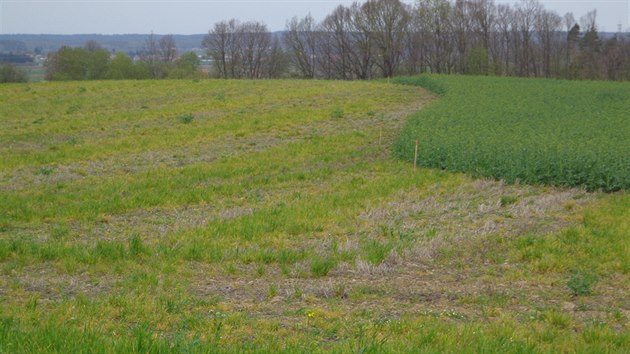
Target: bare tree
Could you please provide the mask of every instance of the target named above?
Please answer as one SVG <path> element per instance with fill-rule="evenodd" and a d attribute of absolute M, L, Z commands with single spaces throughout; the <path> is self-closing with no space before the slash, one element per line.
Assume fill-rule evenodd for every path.
<path fill-rule="evenodd" d="M 511 74 L 512 52 L 511 50 L 513 45 L 512 42 L 513 39 L 512 30 L 514 26 L 514 18 L 512 8 L 506 4 L 498 4 L 497 11 L 496 30 L 498 34 L 495 46 L 496 46 L 495 52 L 501 52 L 499 54 L 502 58 L 501 62 L 503 67 L 501 71 L 505 76 Z"/>
<path fill-rule="evenodd" d="M 151 77 L 155 79 L 161 79 L 164 75 L 163 67 L 159 64 L 160 60 L 159 45 L 155 35 L 151 33 L 145 42 L 145 44 L 142 55 L 143 59 L 147 64 Z"/>
<path fill-rule="evenodd" d="M 147 39 L 146 38 L 143 50 L 143 58 L 146 60 L 158 60 L 159 55 L 158 42 L 155 35 L 152 32 Z"/>
<path fill-rule="evenodd" d="M 536 24 L 536 32 L 542 51 L 542 71 L 544 76 L 548 78 L 552 77 L 552 55 L 559 58 L 560 51 L 558 49 L 561 44 L 558 40 L 558 33 L 562 25 L 562 18 L 556 13 L 542 9 L 537 19 Z"/>
<path fill-rule="evenodd" d="M 286 29 L 283 35 L 283 40 L 288 50 L 292 63 L 299 72 L 303 78 L 314 78 L 316 73 L 315 67 L 316 59 L 316 26 L 314 18 L 310 14 L 301 19 L 294 17 L 286 23 Z"/>
<path fill-rule="evenodd" d="M 161 37 L 158 44 L 159 46 L 159 50 L 160 60 L 164 62 L 174 62 L 177 58 L 177 49 L 175 40 L 173 35 L 166 35 Z"/>
<path fill-rule="evenodd" d="M 241 27 L 241 43 L 240 50 L 241 48 L 242 72 L 242 76 L 251 79 L 261 78 L 263 75 L 263 62 L 268 55 L 271 44 L 271 35 L 268 31 L 266 25 L 253 21 L 244 23 Z"/>
<path fill-rule="evenodd" d="M 490 51 L 491 32 L 494 28 L 497 14 L 496 13 L 496 6 L 492 0 L 471 0 L 469 4 L 471 12 L 473 24 L 473 28 L 477 31 L 480 38 L 481 45 L 487 50 Z"/>
<path fill-rule="evenodd" d="M 337 54 L 333 45 L 333 37 L 332 33 L 319 29 L 316 32 L 316 50 L 315 61 L 317 69 L 316 70 L 318 76 L 328 80 L 337 78 L 336 75 L 335 63 L 338 59 Z"/>
<path fill-rule="evenodd" d="M 457 68 L 460 73 L 465 73 L 467 70 L 467 59 L 469 47 L 472 46 L 472 18 L 470 4 L 464 0 L 456 0 L 453 9 L 451 17 L 452 27 L 456 51 L 457 51 Z"/>
<path fill-rule="evenodd" d="M 624 60 L 623 51 L 622 46 L 624 41 L 620 40 L 620 35 L 616 34 L 614 37 L 607 40 L 603 43 L 602 54 L 603 60 L 602 64 L 604 68 L 605 74 L 604 78 L 608 80 L 621 80 L 623 71 Z"/>
<path fill-rule="evenodd" d="M 537 71 L 534 52 L 533 40 L 533 36 L 537 19 L 540 14 L 542 7 L 538 1 L 539 0 L 522 0 L 517 6 L 516 16 L 517 14 L 518 27 L 520 38 L 522 54 L 521 53 L 522 59 L 520 67 L 520 76 L 527 76 L 536 75 Z"/>
<path fill-rule="evenodd" d="M 424 72 L 428 66 L 425 65 L 426 61 L 425 56 L 427 52 L 424 48 L 426 38 L 422 30 L 422 27 L 417 19 L 417 12 L 415 6 L 411 11 L 412 18 L 409 27 L 409 32 L 406 39 L 406 50 L 405 57 L 406 59 L 403 63 L 404 72 L 409 75 L 413 75 Z"/>
<path fill-rule="evenodd" d="M 365 12 L 363 7 L 355 1 L 349 9 L 349 34 L 350 44 L 348 48 L 351 66 L 354 77 L 358 79 L 368 79 L 372 78 L 374 63 L 374 57 L 373 40 L 370 31 L 370 25 L 369 18 Z"/>
<path fill-rule="evenodd" d="M 351 40 L 350 36 L 351 26 L 351 17 L 350 10 L 344 6 L 340 5 L 329 15 L 325 19 L 321 25 L 322 38 L 319 45 L 324 48 L 324 53 L 327 53 L 332 78 L 341 79 L 346 80 L 352 78 L 352 73 L 350 69 L 351 65 L 350 48 Z"/>
<path fill-rule="evenodd" d="M 243 78 L 256 79 L 266 77 L 268 73 L 268 62 L 272 49 L 277 50 L 272 47 L 272 40 L 271 35 L 264 24 L 254 21 L 243 23 L 233 20 L 216 23 L 214 27 L 204 38 L 202 45 L 213 59 L 218 76 L 224 78 Z"/>
<path fill-rule="evenodd" d="M 597 14 L 597 10 L 593 9 L 586 14 L 580 18 L 580 24 L 581 26 L 586 32 L 591 31 L 596 31 L 597 29 L 597 20 L 596 22 Z"/>
<path fill-rule="evenodd" d="M 451 14 L 452 14 L 452 6 L 448 0 L 420 0 L 415 11 L 415 36 L 421 36 L 420 41 L 424 45 L 419 49 L 428 54 L 423 55 L 425 61 L 424 65 L 429 71 L 439 73 L 449 73 L 452 67 L 453 49 Z"/>
<path fill-rule="evenodd" d="M 497 62 L 498 53 L 495 46 L 491 46 L 492 32 L 495 27 L 496 15 L 496 6 L 492 0 L 471 0 L 469 4 L 472 17 L 472 27 L 475 32 L 477 39 L 476 47 L 482 48 L 485 53 L 485 58 L 481 64 L 487 68 L 490 66 L 490 59 L 493 63 Z"/>
<path fill-rule="evenodd" d="M 369 0 L 361 7 L 367 21 L 368 30 L 371 35 L 377 54 L 376 64 L 381 70 L 384 77 L 392 77 L 397 71 L 403 58 L 404 47 L 409 30 L 409 26 L 411 19 L 410 11 L 409 7 L 398 0 Z"/>
<path fill-rule="evenodd" d="M 204 37 L 202 44 L 208 54 L 213 60 L 214 65 L 219 77 L 226 78 L 224 79 L 237 77 L 240 64 L 240 47 L 241 25 L 237 20 L 233 19 L 228 21 L 223 21 L 215 24 L 214 28 Z"/>
<path fill-rule="evenodd" d="M 203 48 L 206 49 L 207 54 L 212 58 L 218 72 L 218 76 L 227 79 L 228 77 L 227 63 L 228 59 L 228 46 L 229 48 L 233 32 L 228 22 L 223 21 L 215 24 L 213 29 L 209 31 L 202 41 Z"/>
<path fill-rule="evenodd" d="M 630 80 L 630 38 L 627 34 L 625 35 L 620 35 L 617 37 L 619 42 L 620 57 L 622 61 L 619 74 L 619 79 L 624 80 Z"/>

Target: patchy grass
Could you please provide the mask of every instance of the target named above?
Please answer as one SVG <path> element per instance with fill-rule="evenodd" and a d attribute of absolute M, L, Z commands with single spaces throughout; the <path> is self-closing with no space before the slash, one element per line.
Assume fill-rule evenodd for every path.
<path fill-rule="evenodd" d="M 629 350 L 630 286 L 630 198 L 624 193 L 605 195 L 582 190 L 507 184 L 410 166 L 391 157 L 390 144 L 407 117 L 435 97 L 419 88 L 375 83 L 276 81 L 164 81 L 156 82 L 55 83 L 1 86 L 0 143 L 0 352 L 168 352 L 322 352 L 473 352 L 621 352 Z"/>

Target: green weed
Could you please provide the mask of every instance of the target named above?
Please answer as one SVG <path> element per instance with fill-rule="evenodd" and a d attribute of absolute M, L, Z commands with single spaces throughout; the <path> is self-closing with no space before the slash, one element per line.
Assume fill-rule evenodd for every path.
<path fill-rule="evenodd" d="M 518 201 L 518 197 L 514 196 L 501 196 L 500 201 L 500 205 L 503 207 L 516 203 Z"/>
<path fill-rule="evenodd" d="M 330 117 L 333 119 L 339 119 L 344 117 L 344 112 L 342 108 L 338 107 L 331 112 Z"/>
<path fill-rule="evenodd" d="M 69 230 L 68 226 L 64 224 L 54 226 L 51 230 L 51 237 L 55 240 L 61 240 L 65 238 L 65 237 L 69 235 Z"/>
<path fill-rule="evenodd" d="M 315 256 L 311 261 L 311 273 L 316 277 L 322 277 L 327 275 L 336 266 L 336 262 L 332 257 Z"/>
<path fill-rule="evenodd" d="M 571 274 L 571 275 L 567 282 L 567 286 L 571 292 L 572 296 L 576 296 L 591 295 L 593 291 L 593 286 L 597 283 L 597 278 L 595 275 L 585 272 L 578 271 Z"/>
<path fill-rule="evenodd" d="M 54 172 L 54 168 L 53 167 L 43 166 L 38 169 L 37 173 L 40 175 L 46 176 L 50 175 Z"/>
<path fill-rule="evenodd" d="M 193 121 L 194 117 L 192 114 L 184 114 L 186 115 L 181 115 L 177 118 L 180 123 L 185 124 L 189 124 Z"/>
<path fill-rule="evenodd" d="M 373 265 L 378 265 L 382 263 L 387 257 L 392 249 L 392 246 L 389 244 L 379 242 L 375 240 L 368 240 L 363 243 L 362 249 L 363 248 L 364 257 L 366 261 Z"/>
<path fill-rule="evenodd" d="M 129 252 L 131 256 L 135 257 L 148 253 L 148 251 L 143 242 L 139 234 L 134 234 L 129 241 Z"/>

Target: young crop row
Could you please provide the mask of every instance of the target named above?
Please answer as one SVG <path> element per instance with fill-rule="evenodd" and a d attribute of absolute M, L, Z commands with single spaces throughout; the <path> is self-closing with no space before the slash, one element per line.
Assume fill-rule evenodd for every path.
<path fill-rule="evenodd" d="M 564 186 L 581 186 L 591 190 L 613 191 L 630 188 L 630 84 L 605 82 L 581 82 L 512 78 L 440 76 L 433 75 L 414 78 L 397 79 L 399 83 L 423 86 L 442 96 L 440 100 L 419 112 L 409 120 L 395 143 L 395 152 L 398 157 L 413 161 L 416 139 L 418 146 L 417 165 L 498 178 L 510 183 L 515 182 Z"/>

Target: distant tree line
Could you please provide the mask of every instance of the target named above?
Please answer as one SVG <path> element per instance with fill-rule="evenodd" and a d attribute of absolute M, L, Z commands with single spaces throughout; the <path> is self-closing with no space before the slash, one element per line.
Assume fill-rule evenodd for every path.
<path fill-rule="evenodd" d="M 240 22 L 234 19 L 216 23 L 201 43 L 212 63 L 211 77 L 257 79 L 291 77 L 350 80 L 430 73 L 463 74 L 585 79 L 630 80 L 630 39 L 622 33 L 601 39 L 596 20 L 597 14 L 594 10 L 577 20 L 571 12 L 562 16 L 546 9 L 536 0 L 522 0 L 515 5 L 497 4 L 492 0 L 417 0 L 413 6 L 397 0 L 370 0 L 346 6 L 340 5 L 320 23 L 309 15 L 287 21 L 285 31 L 278 35 L 272 34 L 262 22 Z M 80 48 L 65 47 L 48 56 L 46 77 L 50 80 L 130 79 L 152 79 L 200 77 L 199 60 L 194 53 L 178 54 L 173 36 L 149 36 L 137 61 L 120 52 L 113 56 L 93 41 Z"/>
<path fill-rule="evenodd" d="M 47 72 L 45 77 L 49 80 L 77 80 L 160 79 L 197 78 L 203 75 L 199 70 L 200 61 L 196 54 L 191 52 L 178 56 L 175 41 L 171 35 L 163 36 L 158 40 L 153 34 L 148 37 L 139 59 L 135 61 L 125 53 L 119 52 L 113 55 L 94 41 L 87 42 L 84 47 L 63 47 L 56 52 L 50 53 L 47 59 L 46 66 Z"/>
<path fill-rule="evenodd" d="M 213 60 L 215 76 L 225 78 L 258 78 L 292 76 L 328 79 L 364 79 L 430 72 L 445 73 L 586 79 L 630 80 L 630 39 L 620 34 L 608 39 L 600 38 L 596 21 L 596 11 L 591 11 L 578 21 L 570 12 L 562 16 L 546 9 L 536 0 L 522 0 L 515 5 L 495 4 L 493 0 L 418 0 L 412 7 L 398 0 L 370 0 L 363 3 L 356 2 L 350 6 L 339 6 L 322 21 L 318 23 L 310 15 L 289 20 L 280 40 L 273 37 L 264 24 L 253 22 L 240 23 L 236 19 L 215 24 L 203 41 L 203 46 Z"/>
<path fill-rule="evenodd" d="M 27 47 L 25 43 L 21 41 L 15 40 L 3 39 L 1 40 L 0 41 L 0 53 L 11 53 L 15 54 L 26 53 L 27 51 Z"/>

